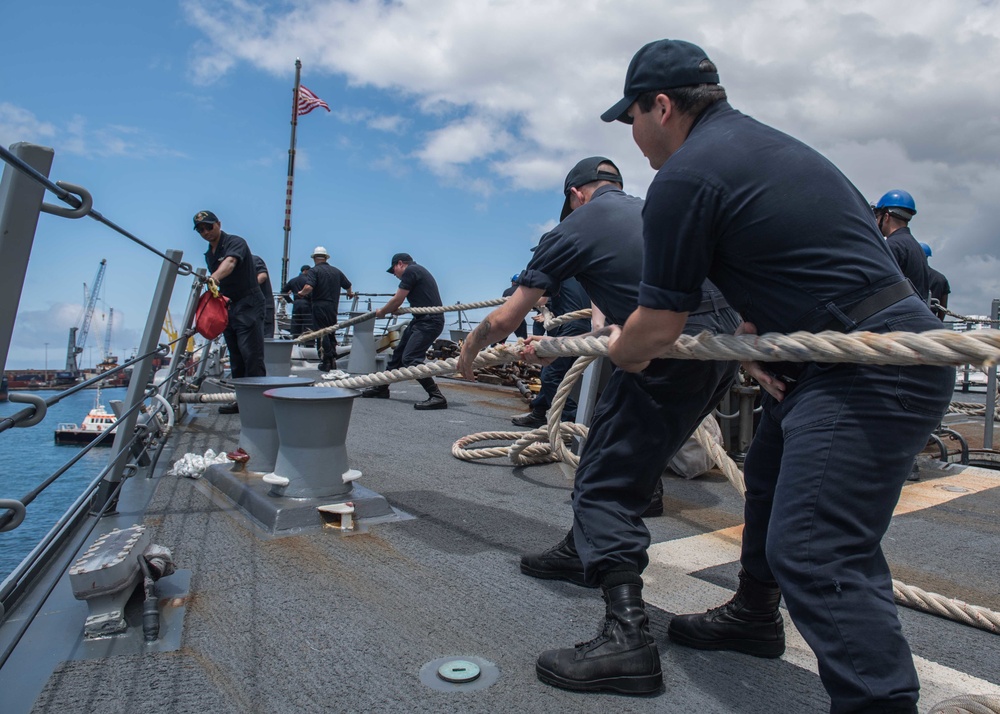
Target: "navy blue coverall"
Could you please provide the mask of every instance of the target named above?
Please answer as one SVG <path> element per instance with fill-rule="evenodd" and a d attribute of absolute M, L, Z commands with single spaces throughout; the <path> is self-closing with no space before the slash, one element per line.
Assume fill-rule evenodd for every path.
<path fill-rule="evenodd" d="M 649 532 L 641 518 L 667 463 L 727 392 L 736 374 L 735 362 L 655 360 L 642 373 L 632 374 L 616 368 L 598 401 L 576 474 L 573 496 L 575 546 L 584 565 L 586 580 L 597 585 L 602 573 L 623 565 L 640 572 L 648 565 Z M 588 203 L 570 213 L 557 227 L 542 237 L 527 268 L 519 274 L 518 283 L 555 294 L 563 281 L 575 276 L 594 303 L 605 315 L 608 324 L 622 325 L 636 306 L 642 266 L 642 200 L 628 195 L 614 185 L 599 186 Z M 714 334 L 734 332 L 740 319 L 710 282 L 698 288 L 699 305 L 692 309 L 685 330 L 695 335 L 705 329 Z"/>
<path fill-rule="evenodd" d="M 427 351 L 444 329 L 444 315 L 440 314 L 415 315 L 403 335 L 398 346 L 394 350 L 387 368 L 391 370 L 424 363 Z M 433 275 L 424 267 L 414 262 L 408 264 L 400 280 L 399 288 L 409 291 L 406 299 L 410 307 L 433 307 L 442 305 L 439 289 Z M 433 378 L 424 378 L 420 384 L 433 384 Z"/>
<path fill-rule="evenodd" d="M 919 683 L 894 605 L 890 573 L 880 544 L 914 459 L 945 412 L 954 386 L 954 370 L 946 367 L 771 363 L 762 366 L 784 377 L 790 388 L 781 402 L 765 394 L 760 425 L 744 463 L 747 492 L 741 564 L 754 579 L 778 584 L 795 625 L 818 657 L 820 678 L 830 696 L 833 714 L 896 710 L 916 713 Z M 682 146 L 663 165 L 649 188 L 645 210 L 644 267 L 639 304 L 682 313 L 699 302 L 701 281 L 708 276 L 759 333 L 825 330 L 924 331 L 941 327 L 922 298 L 911 291 L 878 230 L 868 203 L 832 163 L 804 144 L 739 113 L 723 100 L 699 114 Z"/>
<path fill-rule="evenodd" d="M 214 253 L 210 245 L 205 254 L 209 274 L 213 274 L 225 258 L 234 257 L 238 263 L 231 274 L 221 280 L 219 285 L 221 293 L 231 300 L 228 324 L 223 334 L 230 356 L 231 374 L 233 378 L 266 376 L 263 351 L 264 337 L 265 301 L 257 280 L 257 272 L 251 252 L 245 240 L 239 236 L 222 232 Z"/>

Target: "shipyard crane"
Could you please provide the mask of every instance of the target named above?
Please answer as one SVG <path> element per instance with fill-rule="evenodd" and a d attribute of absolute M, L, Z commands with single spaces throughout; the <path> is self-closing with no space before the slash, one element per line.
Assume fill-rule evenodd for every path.
<path fill-rule="evenodd" d="M 69 339 L 67 350 L 66 371 L 71 373 L 75 376 L 80 375 L 76 357 L 83 352 L 89 331 L 91 322 L 98 298 L 106 267 L 107 260 L 102 258 L 84 310 L 82 325 L 79 329 L 75 327 L 70 328 Z"/>
<path fill-rule="evenodd" d="M 111 339 L 113 319 L 113 307 L 109 309 L 107 321 L 103 353 L 103 358 L 105 362 L 109 361 L 111 357 Z"/>

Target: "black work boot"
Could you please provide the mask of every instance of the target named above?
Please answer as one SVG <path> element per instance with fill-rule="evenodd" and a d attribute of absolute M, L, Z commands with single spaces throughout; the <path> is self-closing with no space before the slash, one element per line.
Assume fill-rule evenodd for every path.
<path fill-rule="evenodd" d="M 537 428 L 546 424 L 546 414 L 547 410 L 541 410 L 533 408 L 529 413 L 512 418 L 511 423 L 517 426 L 533 428 Z"/>
<path fill-rule="evenodd" d="M 432 378 L 424 378 L 417 380 L 428 394 L 428 399 L 414 404 L 414 409 L 419 410 L 438 410 L 447 408 L 447 401 Z"/>
<path fill-rule="evenodd" d="M 703 614 L 678 615 L 673 618 L 668 629 L 668 636 L 673 642 L 694 648 L 709 650 L 731 650 L 766 658 L 776 658 L 783 654 L 785 647 L 783 620 L 778 608 L 781 595 L 778 585 L 760 582 L 741 569 L 739 589 L 730 601 Z"/>
<path fill-rule="evenodd" d="M 657 646 L 649 631 L 648 619 L 642 598 L 642 584 L 626 583 L 609 587 L 601 585 L 606 605 L 606 614 L 602 632 L 594 639 L 571 648 L 548 650 L 541 654 L 536 663 L 536 674 L 542 682 L 561 688 L 579 691 L 596 691 L 605 690 L 634 695 L 647 695 L 659 692 L 663 685 L 661 664 Z"/>
<path fill-rule="evenodd" d="M 524 555 L 521 559 L 520 566 L 521 572 L 532 577 L 547 579 L 564 580 L 585 587 L 595 587 L 587 584 L 584 577 L 584 567 L 575 546 L 572 527 L 565 537 L 556 545 L 541 553 Z"/>
<path fill-rule="evenodd" d="M 386 399 L 390 398 L 389 385 L 379 385 L 363 389 L 360 395 L 364 398 L 379 398 Z"/>
<path fill-rule="evenodd" d="M 663 497 L 664 493 L 662 478 L 658 478 L 649 504 L 647 508 L 641 515 L 642 518 L 658 517 L 663 515 L 664 511 Z"/>

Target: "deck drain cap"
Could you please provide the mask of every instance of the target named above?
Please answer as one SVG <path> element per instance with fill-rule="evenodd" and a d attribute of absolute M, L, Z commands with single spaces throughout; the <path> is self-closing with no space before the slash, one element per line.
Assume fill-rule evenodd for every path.
<path fill-rule="evenodd" d="M 437 673 L 440 678 L 447 682 L 456 683 L 466 683 L 476 680 L 480 675 L 481 671 L 479 666 L 472 662 L 465 660 L 451 660 L 439 666 Z"/>
<path fill-rule="evenodd" d="M 955 485 L 941 485 L 940 488 L 946 491 L 960 493 L 971 493 L 970 489 Z"/>
<path fill-rule="evenodd" d="M 484 690 L 494 684 L 499 678 L 499 668 L 493 663 L 477 656 L 461 655 L 453 655 L 436 659 L 426 663 L 420 669 L 419 678 L 422 684 L 434 690 L 442 692 L 466 693 Z"/>

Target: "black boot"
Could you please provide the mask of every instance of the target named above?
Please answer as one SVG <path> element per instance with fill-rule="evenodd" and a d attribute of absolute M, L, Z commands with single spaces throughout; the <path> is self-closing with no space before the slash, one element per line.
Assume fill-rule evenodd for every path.
<path fill-rule="evenodd" d="M 606 616 L 602 631 L 595 639 L 572 648 L 548 650 L 541 654 L 536 663 L 536 674 L 542 682 L 561 688 L 579 691 L 596 691 L 605 690 L 634 695 L 646 695 L 658 693 L 663 687 L 661 664 L 657 646 L 649 631 L 648 619 L 641 596 L 642 584 L 626 583 L 611 587 L 601 586 L 606 604 Z"/>
<path fill-rule="evenodd" d="M 414 404 L 414 409 L 419 410 L 438 410 L 447 408 L 447 401 L 432 378 L 424 378 L 417 380 L 428 394 L 428 399 Z"/>
<path fill-rule="evenodd" d="M 533 407 L 529 413 L 512 418 L 511 421 L 513 425 L 532 428 L 537 428 L 547 423 L 546 416 L 547 410 L 540 410 Z"/>
<path fill-rule="evenodd" d="M 662 479 L 658 478 L 649 504 L 647 508 L 641 515 L 642 518 L 658 517 L 663 515 L 664 511 L 663 497 L 664 493 Z"/>
<path fill-rule="evenodd" d="M 534 578 L 564 580 L 585 587 L 593 587 L 584 580 L 584 567 L 575 546 L 572 527 L 565 537 L 556 545 L 541 553 L 524 555 L 521 559 L 520 566 L 521 572 Z"/>
<path fill-rule="evenodd" d="M 390 398 L 389 385 L 379 385 L 363 389 L 360 395 L 364 398 L 379 398 L 386 399 Z"/>
<path fill-rule="evenodd" d="M 783 620 L 778 608 L 781 594 L 778 585 L 759 582 L 741 569 L 739 589 L 730 601 L 703 614 L 679 615 L 673 618 L 668 629 L 668 638 L 679 644 L 699 649 L 712 650 L 731 650 L 766 658 L 776 658 L 783 654 L 785 647 Z"/>

